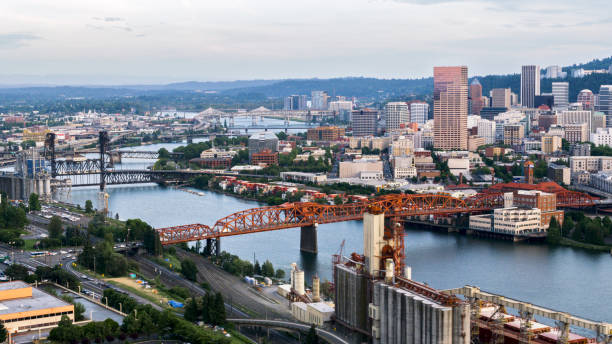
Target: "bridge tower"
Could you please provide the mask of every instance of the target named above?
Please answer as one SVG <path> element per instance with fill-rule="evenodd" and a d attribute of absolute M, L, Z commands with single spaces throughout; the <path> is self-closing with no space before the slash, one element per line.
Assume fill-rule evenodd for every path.
<path fill-rule="evenodd" d="M 110 141 L 109 136 L 107 131 L 99 131 L 99 148 L 100 158 L 99 162 L 100 166 L 100 191 L 105 191 L 106 179 L 105 156 L 106 156 L 108 145 Z"/>
<path fill-rule="evenodd" d="M 57 171 L 55 151 L 55 144 L 56 134 L 52 132 L 46 134 L 45 141 L 45 156 L 46 158 L 48 154 L 48 157 L 51 163 L 51 175 L 54 179 L 57 175 Z"/>

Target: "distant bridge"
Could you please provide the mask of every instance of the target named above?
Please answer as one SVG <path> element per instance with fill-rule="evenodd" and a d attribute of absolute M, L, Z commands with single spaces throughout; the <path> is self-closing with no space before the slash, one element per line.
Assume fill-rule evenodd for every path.
<path fill-rule="evenodd" d="M 279 125 L 255 125 L 257 124 L 243 126 L 237 125 L 232 125 L 228 126 L 228 130 L 246 130 L 244 131 L 253 130 L 283 130 L 302 129 L 306 129 L 315 128 L 319 125 L 315 124 L 303 123 L 305 124 Z"/>

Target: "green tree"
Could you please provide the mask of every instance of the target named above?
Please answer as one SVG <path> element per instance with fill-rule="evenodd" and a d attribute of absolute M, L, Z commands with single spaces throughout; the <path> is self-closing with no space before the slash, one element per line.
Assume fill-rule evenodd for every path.
<path fill-rule="evenodd" d="M 575 225 L 574 222 L 571 217 L 565 217 L 562 227 L 562 233 L 561 233 L 563 237 L 569 237 Z"/>
<path fill-rule="evenodd" d="M 50 221 L 48 227 L 48 231 L 50 239 L 51 238 L 56 239 L 60 238 L 63 232 L 63 224 L 61 218 L 58 216 L 53 216 Z"/>
<path fill-rule="evenodd" d="M 189 321 L 194 322 L 198 320 L 200 312 L 197 302 L 198 301 L 194 298 L 189 298 L 191 299 L 188 299 L 185 305 L 184 314 L 184 318 Z"/>
<path fill-rule="evenodd" d="M 261 275 L 262 273 L 262 269 L 259 263 L 260 262 L 256 260 L 254 267 L 254 274 L 257 275 Z"/>
<path fill-rule="evenodd" d="M 561 232 L 557 221 L 555 217 L 551 217 L 550 224 L 548 229 L 547 238 L 547 242 L 550 244 L 556 245 L 560 243 L 561 239 Z"/>
<path fill-rule="evenodd" d="M 221 293 L 217 292 L 214 297 L 214 302 L 212 308 L 214 308 L 215 317 L 212 322 L 215 325 L 224 325 L 226 322 L 226 316 L 225 305 L 223 297 Z"/>
<path fill-rule="evenodd" d="M 276 270 L 275 277 L 278 279 L 283 279 L 285 276 L 285 271 L 279 268 L 279 269 Z"/>
<path fill-rule="evenodd" d="M 161 159 L 168 159 L 170 158 L 170 154 L 168 150 L 165 148 L 160 148 L 158 151 L 158 158 Z"/>
<path fill-rule="evenodd" d="M 186 278 L 191 281 L 196 281 L 197 279 L 197 274 L 198 270 L 197 267 L 193 261 L 189 259 L 184 259 L 181 263 L 181 272 L 185 278 Z"/>
<path fill-rule="evenodd" d="M 77 302 L 75 303 L 74 304 L 74 313 L 75 321 L 81 321 L 85 319 L 84 314 L 86 310 L 83 304 Z"/>
<path fill-rule="evenodd" d="M 268 260 L 266 260 L 262 266 L 262 275 L 266 277 L 274 277 L 275 272 L 273 266 L 273 264 Z"/>
<path fill-rule="evenodd" d="M 88 215 L 89 214 L 93 213 L 93 204 L 91 200 L 86 200 L 85 205 L 85 211 Z"/>
<path fill-rule="evenodd" d="M 333 201 L 335 205 L 339 205 L 343 204 L 343 202 L 342 197 L 341 197 L 338 195 L 334 197 Z"/>
<path fill-rule="evenodd" d="M 6 341 L 7 339 L 8 333 L 6 329 L 3 324 L 4 323 L 0 323 L 0 343 L 2 343 Z"/>
<path fill-rule="evenodd" d="M 314 324 L 313 324 L 309 330 L 304 342 L 306 344 L 319 344 L 319 340 Z"/>
<path fill-rule="evenodd" d="M 31 193 L 29 197 L 29 201 L 28 206 L 29 211 L 39 211 L 41 210 L 41 206 L 38 194 L 34 193 Z"/>

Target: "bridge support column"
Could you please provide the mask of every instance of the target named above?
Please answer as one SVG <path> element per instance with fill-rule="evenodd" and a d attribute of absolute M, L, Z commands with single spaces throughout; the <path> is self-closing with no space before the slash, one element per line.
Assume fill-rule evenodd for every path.
<path fill-rule="evenodd" d="M 215 238 L 217 239 L 212 238 L 214 239 L 206 239 L 206 244 L 204 249 L 205 255 L 215 256 L 219 256 L 221 252 L 220 239 L 221 238 Z"/>
<path fill-rule="evenodd" d="M 313 253 L 315 254 L 318 253 L 317 238 L 317 224 L 314 225 L 302 227 L 301 228 L 300 249 L 302 252 Z"/>

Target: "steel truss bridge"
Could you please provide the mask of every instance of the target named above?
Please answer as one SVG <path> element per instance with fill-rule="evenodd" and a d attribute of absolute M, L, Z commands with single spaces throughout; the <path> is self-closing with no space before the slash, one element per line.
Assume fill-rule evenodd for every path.
<path fill-rule="evenodd" d="M 202 174 L 202 173 L 183 171 L 143 170 L 106 170 L 104 174 L 105 185 L 139 184 L 147 183 L 175 182 L 186 181 L 195 176 Z M 96 171 L 91 173 L 75 174 L 76 173 L 65 175 L 68 176 L 73 176 L 78 180 L 71 185 L 74 186 L 95 186 L 100 185 L 100 171 Z"/>
<path fill-rule="evenodd" d="M 157 160 L 159 157 L 159 153 L 156 151 L 126 151 L 119 150 L 115 151 L 110 151 L 111 156 L 115 155 L 120 157 L 122 159 L 126 159 L 130 158 L 135 159 L 146 159 Z M 184 155 L 181 153 L 168 152 L 170 159 L 176 159 L 181 157 Z"/>
<path fill-rule="evenodd" d="M 212 227 L 202 224 L 192 224 L 158 229 L 162 245 L 208 239 L 217 239 L 221 237 L 300 227 L 306 227 L 322 224 L 362 219 L 365 212 L 371 207 L 376 207 L 381 209 L 387 217 L 405 217 L 427 215 L 447 215 L 463 213 L 477 213 L 489 211 L 494 208 L 503 206 L 503 192 L 494 194 L 482 194 L 463 200 L 446 195 L 432 194 L 424 194 L 416 195 L 408 194 L 386 195 L 364 202 L 336 205 L 323 205 L 316 203 L 289 203 L 277 206 L 272 206 L 249 209 L 231 214 L 217 221 Z"/>

